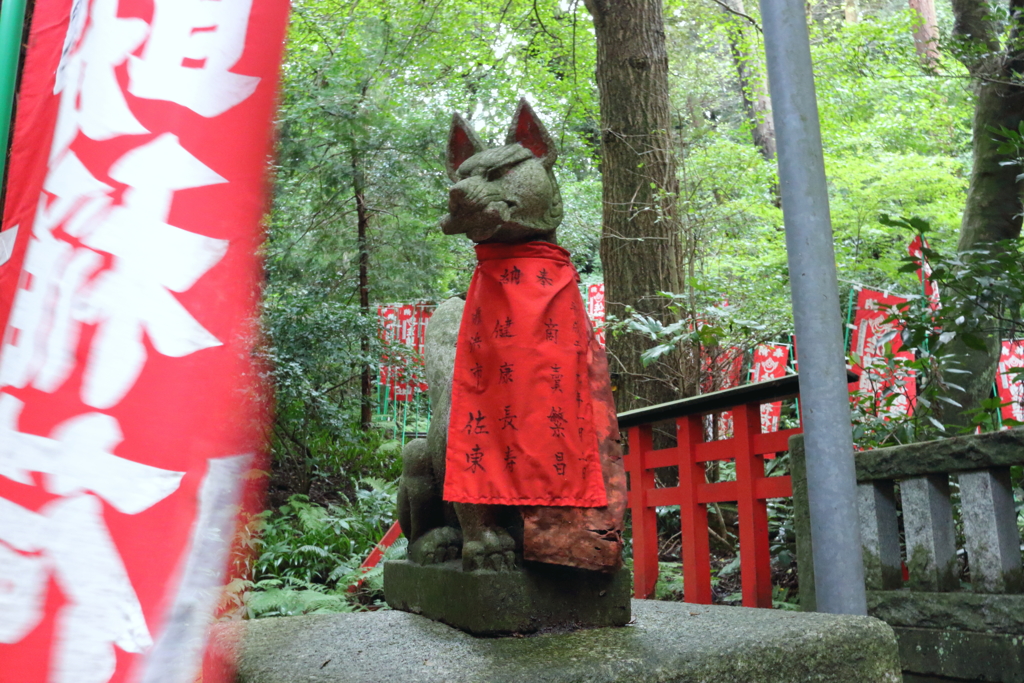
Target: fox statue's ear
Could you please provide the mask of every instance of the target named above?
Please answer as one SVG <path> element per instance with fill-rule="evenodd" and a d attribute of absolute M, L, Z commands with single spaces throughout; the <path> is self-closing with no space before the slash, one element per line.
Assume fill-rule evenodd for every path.
<path fill-rule="evenodd" d="M 524 97 L 519 102 L 508 133 L 505 144 L 518 143 L 529 150 L 542 161 L 545 168 L 550 169 L 557 158 L 557 150 L 551 137 Z"/>
<path fill-rule="evenodd" d="M 459 113 L 454 113 L 449 136 L 446 161 L 446 168 L 448 175 L 453 182 L 458 182 L 459 178 L 457 170 L 467 159 L 484 150 L 485 146 L 475 132 Z"/>

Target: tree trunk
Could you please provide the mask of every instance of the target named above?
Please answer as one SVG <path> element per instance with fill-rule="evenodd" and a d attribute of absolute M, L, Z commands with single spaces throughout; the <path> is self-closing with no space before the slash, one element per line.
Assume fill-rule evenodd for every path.
<path fill-rule="evenodd" d="M 919 22 L 916 27 L 914 34 L 915 48 L 924 66 L 929 67 L 934 66 L 939 58 L 938 41 L 938 32 L 936 12 L 933 0 L 909 0 L 909 6 L 917 14 Z"/>
<path fill-rule="evenodd" d="M 744 108 L 751 125 L 753 141 L 767 161 L 774 161 L 776 152 L 775 130 L 765 76 L 761 70 L 757 55 L 751 48 L 751 27 L 742 17 L 746 12 L 742 0 L 723 0 L 731 17 L 728 32 L 730 47 L 740 86 Z"/>
<path fill-rule="evenodd" d="M 857 0 L 846 0 L 844 8 L 846 23 L 857 23 L 859 20 L 859 9 Z"/>
<path fill-rule="evenodd" d="M 357 235 L 359 292 L 360 310 L 365 321 L 370 319 L 368 276 L 369 253 L 367 240 L 368 214 L 365 199 L 363 172 L 359 165 L 359 157 L 354 147 L 351 153 L 351 160 L 353 175 L 353 187 L 357 216 Z M 361 341 L 361 352 L 365 360 L 361 376 L 361 400 L 360 423 L 364 430 L 370 429 L 372 422 L 372 380 L 371 367 L 368 361 L 371 342 L 368 331 L 363 333 Z"/>
<path fill-rule="evenodd" d="M 1010 159 L 997 153 L 998 144 L 989 128 L 1004 126 L 1015 131 L 1024 119 L 1024 88 L 1016 75 L 1024 68 L 1021 51 L 1014 49 L 1019 41 L 1017 30 L 1013 28 L 1005 43 L 1010 51 L 1000 52 L 995 19 L 991 15 L 988 5 L 971 0 L 952 0 L 955 19 L 954 33 L 960 38 L 974 43 L 981 49 L 965 52 L 961 59 L 975 80 L 976 99 L 973 126 L 973 167 L 962 220 L 958 249 L 962 251 L 972 249 L 981 243 L 1019 237 L 1021 231 L 1022 191 L 1024 187 L 1016 178 L 1020 170 L 1016 165 L 1000 165 Z M 971 350 L 955 339 L 950 349 L 970 374 L 958 375 L 950 380 L 964 386 L 965 392 L 950 389 L 950 397 L 962 404 L 963 409 L 946 409 L 941 419 L 948 424 L 966 424 L 966 412 L 975 408 L 990 395 L 1000 351 L 1000 335 L 994 334 L 987 339 L 987 352 Z M 1020 22 L 1024 0 L 1013 0 L 1010 8 L 1013 16 L 1012 27 Z"/>
<path fill-rule="evenodd" d="M 661 320 L 670 319 L 665 300 L 658 292 L 684 292 L 686 268 L 675 204 L 679 187 L 670 135 L 671 126 L 667 71 L 668 66 L 661 0 L 584 0 L 594 20 L 597 43 L 596 76 L 600 95 L 602 139 L 603 227 L 600 250 L 604 269 L 608 313 L 620 319 L 626 318 L 626 306 Z M 619 411 L 695 394 L 695 373 L 688 371 L 682 352 L 669 353 L 645 369 L 640 358 L 650 340 L 631 332 L 608 338 Z"/>

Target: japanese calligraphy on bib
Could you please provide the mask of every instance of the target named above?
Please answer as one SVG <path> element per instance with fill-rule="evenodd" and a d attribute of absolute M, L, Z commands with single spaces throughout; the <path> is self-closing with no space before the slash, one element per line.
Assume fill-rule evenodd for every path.
<path fill-rule="evenodd" d="M 478 263 L 467 297 L 457 345 L 446 456 L 444 499 L 455 502 L 518 505 L 601 507 L 607 503 L 594 424 L 587 355 L 592 333 L 578 288 L 578 277 L 566 250 L 544 241 L 515 244 L 477 244 Z"/>

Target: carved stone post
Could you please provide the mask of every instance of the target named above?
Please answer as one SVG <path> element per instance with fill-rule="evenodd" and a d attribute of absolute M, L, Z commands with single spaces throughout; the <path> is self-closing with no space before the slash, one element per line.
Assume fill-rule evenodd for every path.
<path fill-rule="evenodd" d="M 858 485 L 858 507 L 865 572 L 865 582 L 868 590 L 894 590 L 902 587 L 902 578 L 898 523 L 893 481 L 889 480 L 877 480 Z"/>
<path fill-rule="evenodd" d="M 1016 517 L 1009 468 L 995 468 L 961 473 L 959 480 L 964 528 L 972 585 L 975 592 L 994 593 L 1022 592 L 1022 586 L 1020 541 L 1016 525 Z"/>
<path fill-rule="evenodd" d="M 900 486 L 903 506 L 905 537 L 907 550 L 910 588 L 928 591 L 953 591 L 960 586 L 955 570 L 956 551 L 948 474 L 938 474 L 905 479 Z"/>

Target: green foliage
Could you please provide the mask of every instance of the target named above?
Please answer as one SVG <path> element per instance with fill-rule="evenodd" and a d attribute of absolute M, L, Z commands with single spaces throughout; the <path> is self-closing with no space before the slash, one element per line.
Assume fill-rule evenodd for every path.
<path fill-rule="evenodd" d="M 889 290 L 914 292 L 920 289 L 913 274 L 900 270 L 910 234 L 878 222 L 879 213 L 914 214 L 930 221 L 934 239 L 953 240 L 959 227 L 969 170 L 973 97 L 964 85 L 965 69 L 954 59 L 943 60 L 939 69 L 923 69 L 912 40 L 915 17 L 908 9 L 863 3 L 866 14 L 858 24 L 829 19 L 815 24 L 812 47 L 838 269 L 845 288 L 854 283 Z M 652 361 L 673 347 L 711 344 L 749 346 L 758 341 L 782 338 L 792 330 L 787 263 L 774 160 L 765 160 L 751 142 L 751 124 L 744 108 L 736 63 L 743 63 L 750 74 L 765 74 L 762 38 L 746 19 L 729 14 L 713 3 L 676 2 L 665 5 L 681 189 L 678 197 L 690 271 L 688 291 L 676 293 L 682 326 L 650 329 Z M 747 3 L 746 11 L 755 22 L 760 20 L 755 3 Z M 697 319 L 718 329 L 693 332 Z M 736 320 L 755 321 L 762 329 L 735 324 Z M 619 324 L 649 327 L 650 320 Z"/>
<path fill-rule="evenodd" d="M 684 597 L 682 566 L 681 562 L 659 562 L 659 570 L 653 599 L 668 601 L 683 601 Z"/>
<path fill-rule="evenodd" d="M 235 568 L 239 577 L 228 586 L 225 600 L 235 613 L 250 618 L 321 612 L 351 611 L 365 604 L 379 603 L 383 595 L 382 570 L 379 566 L 364 573 L 359 567 L 395 519 L 397 484 L 367 477 L 360 481 L 353 500 L 341 505 L 317 505 L 302 495 L 295 495 L 276 510 L 264 511 L 254 522 L 252 539 L 247 545 L 254 551 L 243 566 Z M 398 559 L 404 556 L 406 543 L 402 537 L 385 554 L 385 559 Z M 349 587 L 363 582 L 358 591 L 349 592 Z"/>
<path fill-rule="evenodd" d="M 268 286 L 264 302 L 263 325 L 270 343 L 264 349 L 264 359 L 273 370 L 276 416 L 271 435 L 276 467 L 298 473 L 299 489 L 308 492 L 313 479 L 344 473 L 353 478 L 362 475 L 397 476 L 397 461 L 382 462 L 374 458 L 381 436 L 375 432 L 364 433 L 353 423 L 359 404 L 359 378 L 362 366 L 379 358 L 380 347 L 376 340 L 376 320 L 367 318 L 356 307 L 334 300 L 329 287 L 319 286 L 314 282 L 290 286 L 282 284 Z M 373 334 L 369 355 L 360 349 L 360 337 Z"/>
<path fill-rule="evenodd" d="M 241 596 L 245 618 L 251 619 L 278 616 L 294 616 L 304 614 L 348 612 L 354 611 L 354 607 L 344 594 L 328 592 L 322 585 L 305 583 L 293 580 L 287 582 L 274 579 L 268 579 L 260 582 L 242 584 L 247 589 Z"/>
<path fill-rule="evenodd" d="M 922 218 L 894 218 L 884 215 L 879 219 L 883 225 L 932 240 L 921 252 L 932 269 L 932 279 L 941 291 L 942 308 L 932 309 L 923 295 L 909 295 L 910 302 L 889 319 L 898 324 L 904 348 L 914 353 L 914 360 L 897 358 L 889 350 L 882 363 L 868 371 L 880 381 L 897 377 L 901 383 L 916 382 L 917 395 L 911 416 L 890 416 L 884 403 L 880 410 L 871 396 L 862 396 L 855 409 L 855 438 L 862 447 L 918 441 L 952 433 L 969 433 L 980 427 L 984 432 L 1015 425 L 1014 421 L 1001 421 L 998 415 L 1002 402 L 997 398 L 984 399 L 979 408 L 969 411 L 969 425 L 953 427 L 942 420 L 944 410 L 960 411 L 963 407 L 949 395 L 951 389 L 962 390 L 958 378 L 969 373 L 962 366 L 960 352 L 952 346 L 957 339 L 970 349 L 983 350 L 1003 339 L 1019 337 L 1023 326 L 1024 275 L 1020 240 L 984 243 L 971 250 L 955 251 L 933 238 L 931 224 Z M 902 258 L 901 272 L 915 273 L 920 265 L 909 253 Z M 889 403 L 897 399 L 895 393 L 886 398 Z"/>
<path fill-rule="evenodd" d="M 395 518 L 397 485 L 375 479 L 364 479 L 351 504 L 322 506 L 310 503 L 306 496 L 294 495 L 274 513 L 265 512 L 263 533 L 258 548 L 259 554 L 253 565 L 253 577 L 257 582 L 266 579 L 290 579 L 333 586 L 343 577 L 352 573 L 383 535 Z"/>

